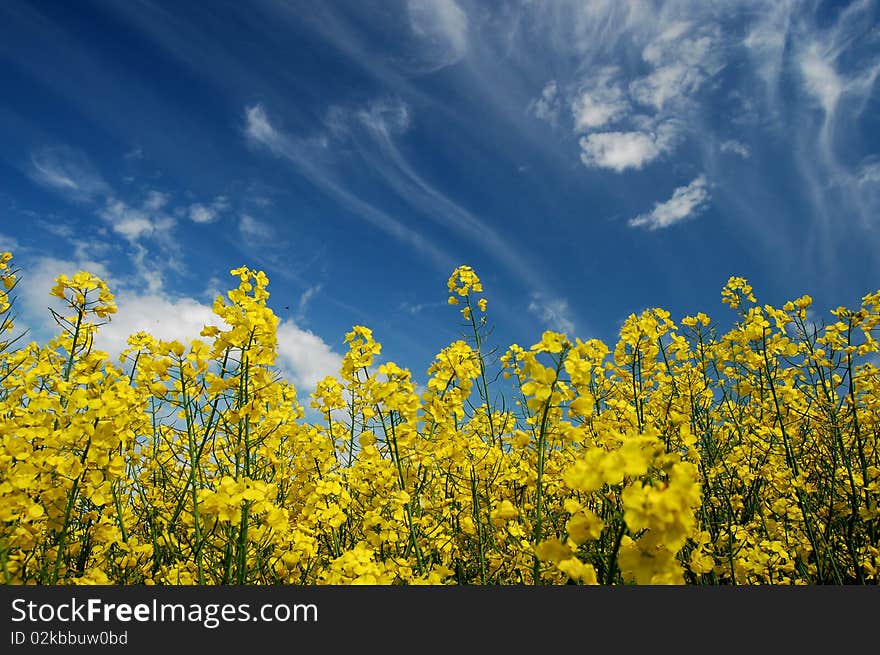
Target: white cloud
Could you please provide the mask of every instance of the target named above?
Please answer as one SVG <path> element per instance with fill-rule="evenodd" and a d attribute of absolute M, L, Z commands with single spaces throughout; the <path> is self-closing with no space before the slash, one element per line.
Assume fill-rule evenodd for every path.
<path fill-rule="evenodd" d="M 397 100 L 383 99 L 372 103 L 365 109 L 357 112 L 357 116 L 367 128 L 387 138 L 389 135 L 403 133 L 409 128 L 411 118 L 409 108 L 404 102 Z M 344 120 L 339 116 L 336 120 Z"/>
<path fill-rule="evenodd" d="M 223 290 L 221 289 L 222 283 L 219 277 L 215 276 L 211 276 L 205 285 L 205 289 L 201 292 L 200 297 L 212 302 L 219 296 L 224 294 Z"/>
<path fill-rule="evenodd" d="M 210 204 L 202 203 L 194 203 L 184 210 L 184 211 L 192 221 L 198 224 L 209 224 L 214 222 L 219 219 L 221 213 L 229 209 L 229 203 L 227 198 L 221 195 L 216 197 Z"/>
<path fill-rule="evenodd" d="M 554 124 L 560 103 L 571 108 L 573 133 L 580 135 L 581 159 L 586 166 L 620 171 L 638 169 L 677 147 L 685 135 L 696 130 L 701 124 L 694 119 L 698 111 L 697 94 L 725 65 L 727 53 L 720 20 L 726 11 L 700 3 L 654 3 L 637 0 L 595 0 L 591 2 L 537 2 L 517 14 L 518 20 L 511 39 L 522 36 L 522 46 L 533 44 L 532 35 L 546 33 L 551 46 L 563 57 L 563 71 L 568 60 L 575 64 L 570 79 L 561 78 L 546 87 L 541 96 L 529 104 L 530 113 Z M 617 66 L 608 66 L 611 57 L 621 63 Z"/>
<path fill-rule="evenodd" d="M 601 82 L 593 87 L 580 93 L 572 103 L 572 112 L 574 119 L 574 132 L 581 132 L 596 128 L 601 127 L 622 117 L 629 111 L 630 106 L 622 91 L 618 85 L 609 83 L 610 74 L 606 73 L 602 78 Z"/>
<path fill-rule="evenodd" d="M 163 273 L 170 268 L 181 272 L 184 267 L 180 258 L 181 246 L 172 234 L 177 221 L 161 209 L 168 201 L 168 195 L 157 191 L 150 191 L 139 207 L 131 207 L 125 202 L 111 196 L 107 198 L 105 206 L 98 211 L 98 215 L 110 224 L 112 231 L 127 240 L 131 248 L 129 259 L 134 269 L 134 277 L 127 281 L 131 287 L 144 288 L 151 292 L 155 292 L 162 288 L 164 283 Z M 152 249 L 147 247 L 148 239 L 161 246 L 161 254 L 155 254 Z M 91 247 L 87 252 L 95 252 Z"/>
<path fill-rule="evenodd" d="M 457 63 L 468 53 L 468 16 L 454 0 L 408 0 L 407 6 L 410 29 L 418 37 L 419 49 L 419 57 L 423 60 L 424 72 L 432 72 Z"/>
<path fill-rule="evenodd" d="M 278 349 L 277 367 L 284 373 L 286 378 L 294 384 L 300 392 L 310 391 L 314 389 L 318 381 L 329 375 L 338 375 L 342 360 L 342 356 L 333 351 L 329 345 L 311 331 L 301 329 L 292 321 L 286 320 L 280 322 L 277 329 Z"/>
<path fill-rule="evenodd" d="M 213 222 L 217 219 L 217 213 L 211 208 L 199 203 L 191 205 L 188 210 L 189 218 L 194 222 L 200 224 L 207 224 Z"/>
<path fill-rule="evenodd" d="M 258 104 L 251 107 L 246 108 L 245 115 L 245 133 L 250 139 L 271 149 L 277 154 L 283 154 L 284 146 L 284 139 L 274 128 L 269 121 L 268 117 L 262 105 Z"/>
<path fill-rule="evenodd" d="M 138 286 L 144 286 L 150 293 L 156 293 L 163 288 L 164 284 L 163 269 L 162 265 L 155 257 L 151 257 L 147 248 L 140 244 L 133 244 L 134 251 L 134 255 L 132 259 L 137 275 L 137 280 Z"/>
<path fill-rule="evenodd" d="M 575 332 L 575 324 L 572 318 L 568 301 L 562 298 L 552 298 L 540 293 L 532 293 L 528 311 L 536 315 L 544 325 L 556 331 L 564 333 L 569 336 L 573 336 Z"/>
<path fill-rule="evenodd" d="M 129 216 L 113 224 L 113 230 L 130 241 L 135 241 L 140 238 L 145 236 L 149 236 L 155 229 L 153 223 L 147 218 L 133 216 Z"/>
<path fill-rule="evenodd" d="M 633 82 L 630 87 L 633 98 L 641 104 L 651 106 L 658 110 L 662 110 L 667 103 L 680 98 L 696 90 L 701 80 L 701 75 L 696 69 L 680 64 L 674 64 L 656 68 L 652 73 Z"/>
<path fill-rule="evenodd" d="M 114 232 L 122 236 L 130 242 L 136 241 L 141 238 L 152 234 L 155 228 L 152 221 L 144 214 L 138 210 L 130 208 L 122 201 L 114 200 L 108 202 L 106 207 L 99 212 L 102 217 L 109 221 Z"/>
<path fill-rule="evenodd" d="M 143 204 L 144 209 L 150 211 L 158 211 L 167 205 L 170 199 L 169 194 L 154 190 L 151 190 L 147 195 L 146 199 Z"/>
<path fill-rule="evenodd" d="M 98 215 L 110 224 L 112 230 L 133 244 L 143 238 L 151 237 L 157 234 L 166 234 L 174 225 L 174 219 L 151 208 L 157 204 L 157 198 L 151 193 L 141 208 L 130 207 L 127 203 L 112 196 L 107 198 L 105 206 L 98 211 Z"/>
<path fill-rule="evenodd" d="M 721 143 L 720 148 L 721 152 L 736 154 L 744 159 L 750 158 L 751 154 L 751 150 L 748 145 L 735 140 L 728 140 Z"/>
<path fill-rule="evenodd" d="M 322 288 L 322 284 L 318 284 L 309 287 L 300 296 L 298 304 L 298 314 L 301 318 L 303 316 L 308 305 L 315 295 L 320 292 Z"/>
<path fill-rule="evenodd" d="M 411 315 L 416 315 L 420 313 L 424 310 L 427 305 L 426 303 L 418 303 L 414 304 L 405 301 L 400 303 L 399 310 L 403 311 Z"/>
<path fill-rule="evenodd" d="M 540 96 L 532 100 L 526 110 L 537 118 L 545 121 L 555 127 L 557 122 L 560 106 L 558 95 L 558 86 L 556 81 L 551 80 L 543 88 Z"/>
<path fill-rule="evenodd" d="M 581 152 L 581 160 L 586 166 L 612 169 L 617 172 L 621 172 L 629 168 L 639 169 L 656 158 L 661 154 L 661 149 L 653 137 L 649 134 L 638 132 L 606 132 L 602 133 L 591 134 L 580 139 Z"/>
<path fill-rule="evenodd" d="M 199 333 L 205 325 L 213 325 L 223 328 L 225 323 L 208 306 L 192 298 L 184 297 L 176 298 L 160 293 L 151 293 L 141 294 L 123 291 L 116 295 L 118 312 L 112 316 L 110 323 L 101 328 L 95 341 L 97 347 L 107 352 L 115 359 L 121 351 L 127 347 L 127 340 L 130 335 L 138 331 L 145 331 L 160 340 L 177 340 L 183 342 L 198 338 L 203 340 Z"/>
<path fill-rule="evenodd" d="M 0 252 L 12 252 L 14 254 L 19 250 L 20 246 L 19 242 L 13 237 L 0 233 Z"/>
<path fill-rule="evenodd" d="M 36 223 L 41 229 L 60 238 L 67 239 L 73 239 L 75 235 L 75 228 L 70 224 L 57 220 L 48 220 L 38 219 Z"/>
<path fill-rule="evenodd" d="M 633 227 L 646 227 L 651 230 L 667 227 L 697 215 L 705 208 L 710 198 L 706 178 L 702 175 L 694 179 L 690 184 L 675 189 L 671 198 L 664 202 L 656 203 L 652 211 L 647 214 L 642 214 L 630 220 L 629 225 Z"/>
<path fill-rule="evenodd" d="M 858 183 L 862 185 L 880 184 L 880 162 L 872 162 L 861 167 L 857 174 Z"/>
<path fill-rule="evenodd" d="M 242 236 L 247 239 L 262 240 L 267 240 L 272 238 L 274 234 L 274 230 L 267 224 L 259 220 L 248 214 L 241 214 L 239 221 L 239 231 Z"/>
<path fill-rule="evenodd" d="M 666 56 L 670 48 L 676 46 L 680 39 L 691 27 L 690 21 L 674 21 L 670 25 L 666 26 L 660 34 L 648 45 L 643 49 L 642 56 L 643 60 L 650 63 L 658 63 Z"/>
<path fill-rule="evenodd" d="M 807 91 L 819 102 L 827 116 L 833 115 L 840 97 L 846 88 L 844 83 L 833 67 L 833 62 L 823 56 L 817 43 L 812 43 L 801 56 L 799 64 Z"/>
<path fill-rule="evenodd" d="M 223 329 L 228 327 L 212 310 L 211 306 L 189 297 L 172 297 L 162 293 L 142 294 L 124 292 L 117 295 L 118 314 L 114 314 L 110 323 L 102 327 L 96 340 L 96 346 L 116 357 L 125 348 L 128 336 L 137 331 L 143 330 L 162 340 L 177 340 L 184 343 L 195 338 L 200 338 L 199 333 L 205 325 L 214 325 Z M 277 329 L 278 355 L 276 365 L 285 377 L 302 392 L 311 391 L 319 380 L 326 376 L 338 373 L 342 358 L 315 333 L 300 328 L 290 320 L 280 321 Z"/>
<path fill-rule="evenodd" d="M 90 210 L 107 224 L 110 233 L 123 239 L 130 247 L 126 252 L 127 260 L 133 270 L 120 280 L 126 288 L 139 288 L 154 293 L 163 288 L 163 274 L 167 269 L 184 270 L 180 243 L 174 238 L 173 231 L 176 221 L 166 210 L 170 200 L 169 194 L 153 189 L 147 191 L 136 205 L 121 197 L 93 170 L 87 158 L 82 153 L 63 146 L 40 150 L 31 157 L 42 183 L 63 189 L 68 198 L 87 202 Z M 51 271 L 51 279 L 37 279 L 49 288 L 54 277 L 66 267 L 79 266 L 78 270 L 89 270 L 104 278 L 107 270 L 103 262 L 118 244 L 102 226 L 85 238 L 64 223 L 44 223 L 42 228 L 66 241 L 70 260 L 44 259 L 45 267 Z M 218 210 L 228 205 L 226 198 L 219 196 L 210 207 Z M 32 322 L 35 328 L 46 327 L 41 318 Z M 159 246 L 160 252 L 156 255 L 146 243 Z M 41 288 L 35 296 L 44 300 L 46 291 Z M 185 212 L 187 208 L 176 208 L 175 213 Z"/>
<path fill-rule="evenodd" d="M 652 107 L 657 111 L 671 110 L 677 113 L 686 112 L 694 96 L 704 83 L 723 68 L 723 64 L 720 45 L 721 37 L 718 27 L 709 22 L 697 28 L 687 21 L 673 21 L 642 51 L 642 59 L 654 68 L 650 73 L 630 83 L 630 92 L 634 100 L 643 105 Z"/>
<path fill-rule="evenodd" d="M 757 12 L 749 25 L 749 31 L 742 43 L 746 48 L 758 77 L 762 80 L 765 90 L 773 105 L 776 95 L 778 82 L 783 66 L 788 33 L 790 29 L 792 16 L 795 12 L 795 0 L 779 0 L 768 4 L 763 12 Z"/>
<path fill-rule="evenodd" d="M 581 161 L 588 167 L 606 168 L 619 172 L 632 168 L 637 170 L 661 156 L 672 151 L 681 139 L 685 128 L 680 121 L 671 119 L 659 121 L 654 117 L 639 114 L 630 117 L 629 122 L 633 129 L 629 131 L 602 132 L 590 134 L 580 139 Z"/>
<path fill-rule="evenodd" d="M 33 258 L 23 258 L 17 263 L 23 270 L 17 290 L 19 309 L 21 317 L 33 331 L 28 338 L 40 341 L 47 340 L 60 331 L 49 311 L 49 307 L 65 315 L 65 304 L 59 299 L 49 296 L 58 276 L 64 274 L 70 277 L 81 271 L 87 271 L 101 278 L 114 290 L 116 283 L 103 261 L 83 259 L 71 260 L 45 256 Z"/>
<path fill-rule="evenodd" d="M 43 342 L 59 331 L 47 307 L 64 312 L 63 302 L 48 295 L 58 274 L 74 275 L 77 271 L 86 270 L 104 279 L 114 293 L 118 310 L 98 332 L 93 346 L 108 353 L 114 362 L 125 348 L 129 335 L 142 330 L 159 339 L 185 342 L 197 338 L 204 325 L 228 327 L 213 311 L 210 305 L 193 298 L 172 296 L 159 289 L 142 293 L 126 288 L 114 277 L 103 262 L 65 260 L 43 256 L 27 264 L 27 274 L 23 276 L 18 290 L 22 320 L 37 331 L 28 337 Z M 278 359 L 276 364 L 283 374 L 302 391 L 310 391 L 321 378 L 338 372 L 342 358 L 315 333 L 301 329 L 293 321 L 280 321 L 278 328 Z"/>

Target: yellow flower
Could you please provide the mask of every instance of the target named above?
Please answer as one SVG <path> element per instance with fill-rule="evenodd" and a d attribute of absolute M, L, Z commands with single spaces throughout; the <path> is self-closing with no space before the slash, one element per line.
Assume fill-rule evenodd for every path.
<path fill-rule="evenodd" d="M 591 540 L 598 539 L 604 527 L 604 521 L 598 516 L 590 510 L 582 510 L 571 517 L 566 524 L 566 528 L 569 538 L 575 543 L 579 545 Z"/>
<path fill-rule="evenodd" d="M 552 537 L 543 541 L 534 548 L 534 552 L 537 558 L 543 562 L 548 562 L 556 564 L 571 557 L 571 549 L 556 537 Z"/>
<path fill-rule="evenodd" d="M 491 517 L 494 520 L 504 521 L 515 518 L 519 515 L 517 508 L 512 504 L 510 500 L 505 499 L 500 502 L 495 509 L 492 510 Z"/>
<path fill-rule="evenodd" d="M 572 579 L 584 584 L 593 585 L 598 584 L 595 568 L 590 564 L 585 564 L 575 557 L 571 557 L 558 562 L 557 567 Z"/>

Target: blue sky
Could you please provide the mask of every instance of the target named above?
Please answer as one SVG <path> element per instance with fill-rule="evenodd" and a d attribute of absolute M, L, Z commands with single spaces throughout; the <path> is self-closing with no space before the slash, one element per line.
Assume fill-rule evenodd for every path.
<path fill-rule="evenodd" d="M 810 292 L 819 317 L 836 305 L 851 305 L 880 285 L 880 119 L 878 2 L 722 1 L 647 2 L 634 0 L 483 2 L 428 0 L 368 2 L 8 2 L 0 2 L 0 249 L 13 249 L 23 273 L 18 322 L 39 340 L 52 333 L 47 294 L 54 276 L 85 268 L 109 280 L 121 311 L 103 331 L 102 348 L 117 352 L 128 333 L 145 328 L 164 338 L 196 336 L 215 295 L 229 287 L 228 270 L 243 264 L 266 271 L 279 324 L 280 364 L 304 390 L 335 368 L 351 325 L 367 324 L 384 347 L 383 354 L 422 377 L 433 355 L 458 334 L 457 313 L 446 305 L 445 281 L 455 266 L 469 263 L 485 281 L 496 345 L 533 344 L 545 328 L 610 342 L 628 314 L 659 305 L 678 317 L 702 310 L 723 323 L 733 318 L 720 301 L 720 289 L 731 274 L 749 278 L 760 301 L 777 304 Z"/>

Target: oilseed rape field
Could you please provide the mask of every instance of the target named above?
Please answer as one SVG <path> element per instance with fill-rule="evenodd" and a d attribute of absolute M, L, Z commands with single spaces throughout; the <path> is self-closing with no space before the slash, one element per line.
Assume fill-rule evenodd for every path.
<path fill-rule="evenodd" d="M 16 339 L 14 301 L 19 272 L 9 252 L 0 256 L 0 566 L 5 584 L 213 585 L 414 584 L 500 585 L 623 584 L 728 585 L 878 584 L 880 559 L 880 378 L 878 369 L 880 290 L 865 294 L 859 307 L 838 307 L 829 319 L 816 322 L 808 295 L 776 307 L 762 304 L 746 279 L 732 276 L 720 294 L 733 326 L 722 334 L 709 314 L 673 318 L 659 307 L 628 317 L 614 345 L 549 331 L 536 343 L 496 350 L 487 340 L 492 298 L 473 269 L 461 265 L 447 281 L 450 321 L 464 320 L 468 336 L 440 348 L 421 385 L 407 368 L 380 360 L 382 347 L 367 326 L 352 326 L 339 375 L 322 380 L 306 399 L 275 369 L 277 317 L 267 304 L 269 281 L 263 272 L 244 267 L 232 270 L 232 288 L 213 303 L 217 321 L 184 343 L 135 332 L 118 359 L 92 347 L 95 334 L 117 312 L 111 288 L 88 271 L 58 278 L 51 294 L 66 303 L 55 338 L 43 344 Z"/>

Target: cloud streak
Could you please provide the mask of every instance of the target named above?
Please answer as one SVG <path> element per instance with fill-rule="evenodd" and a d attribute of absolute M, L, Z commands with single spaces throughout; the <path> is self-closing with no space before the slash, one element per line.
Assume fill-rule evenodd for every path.
<path fill-rule="evenodd" d="M 384 100 L 371 105 L 369 110 L 356 112 L 357 117 L 366 129 L 367 140 L 360 139 L 357 133 L 352 135 L 362 157 L 369 163 L 371 170 L 379 175 L 396 194 L 423 215 L 438 225 L 450 231 L 459 239 L 473 243 L 491 257 L 502 263 L 512 274 L 530 286 L 543 287 L 541 275 L 530 266 L 525 256 L 499 235 L 497 230 L 452 199 L 418 173 L 415 166 L 403 155 L 395 140 L 395 136 L 404 132 L 409 121 L 409 108 L 403 103 Z"/>
<path fill-rule="evenodd" d="M 721 152 L 734 154 L 744 159 L 750 158 L 752 154 L 751 149 L 748 145 L 735 140 L 727 140 L 722 142 L 719 148 Z"/>
<path fill-rule="evenodd" d="M 335 180 L 329 169 L 310 156 L 316 148 L 321 150 L 321 142 L 299 139 L 284 133 L 274 127 L 261 104 L 246 107 L 244 133 L 251 142 L 266 149 L 274 155 L 291 163 L 301 175 L 335 199 L 353 214 L 393 237 L 411 246 L 429 258 L 435 265 L 444 270 L 450 269 L 453 259 L 417 232 L 411 229 L 384 211 L 365 201 L 347 190 Z"/>
<path fill-rule="evenodd" d="M 419 72 L 424 73 L 433 72 L 455 64 L 466 56 L 468 48 L 468 16 L 454 0 L 408 0 L 406 4 L 410 28 L 417 39 L 419 56 L 422 59 Z"/>
<path fill-rule="evenodd" d="M 706 208 L 710 199 L 710 195 L 707 182 L 704 176 L 699 176 L 687 185 L 675 189 L 671 198 L 664 202 L 655 203 L 654 208 L 648 214 L 641 214 L 632 219 L 627 223 L 632 227 L 644 227 L 650 230 L 662 229 L 695 217 Z"/>
<path fill-rule="evenodd" d="M 34 181 L 59 193 L 75 201 L 88 201 L 108 192 L 109 187 L 85 154 L 78 150 L 64 145 L 57 145 L 42 148 L 31 153 L 29 174 Z"/>
<path fill-rule="evenodd" d="M 550 297 L 542 293 L 532 293 L 527 310 L 536 316 L 545 326 L 555 331 L 561 332 L 571 337 L 576 334 L 576 327 L 568 301 L 558 297 Z"/>
<path fill-rule="evenodd" d="M 241 236 L 248 242 L 261 242 L 271 240 L 275 233 L 273 228 L 268 224 L 255 218 L 249 214 L 242 214 L 239 219 L 238 229 Z"/>

